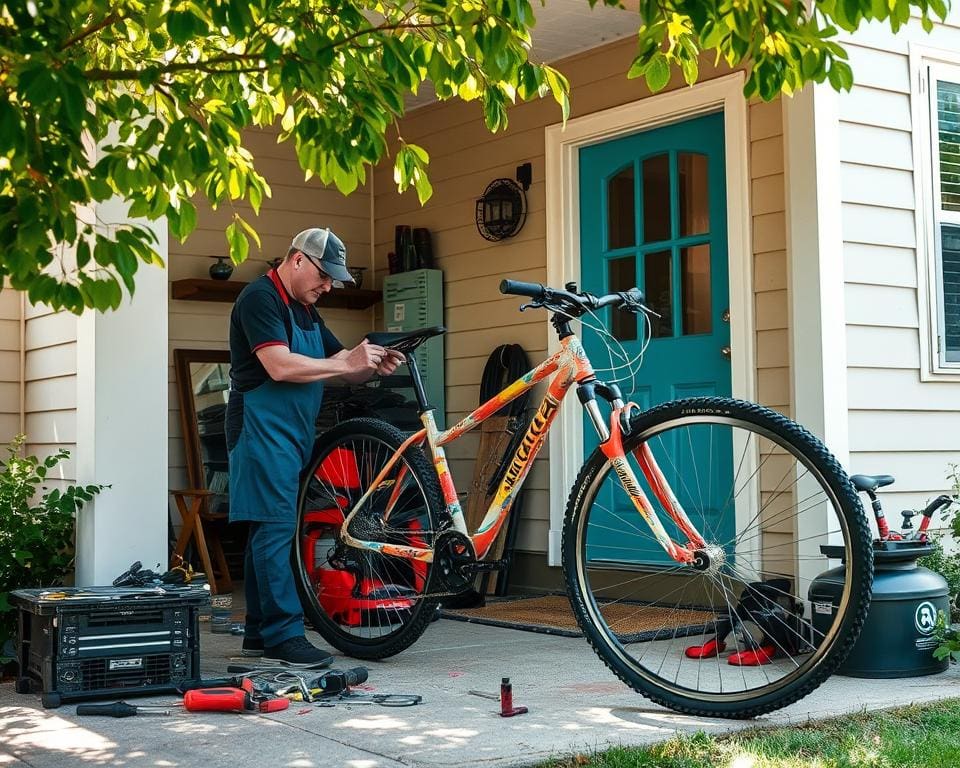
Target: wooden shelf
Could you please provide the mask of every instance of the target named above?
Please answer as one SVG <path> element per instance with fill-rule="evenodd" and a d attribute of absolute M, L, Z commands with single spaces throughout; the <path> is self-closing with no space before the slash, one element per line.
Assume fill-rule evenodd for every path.
<path fill-rule="evenodd" d="M 193 278 L 173 281 L 171 285 L 171 297 L 176 300 L 225 302 L 232 303 L 248 283 L 243 281 L 227 281 Z M 335 289 L 321 299 L 318 305 L 320 309 L 327 308 L 350 309 L 366 309 L 381 301 L 383 295 L 378 291 L 345 287 L 341 289 Z"/>

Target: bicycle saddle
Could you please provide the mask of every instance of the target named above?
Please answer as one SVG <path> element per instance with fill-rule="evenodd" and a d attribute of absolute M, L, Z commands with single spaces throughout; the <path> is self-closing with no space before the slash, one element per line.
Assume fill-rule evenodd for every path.
<path fill-rule="evenodd" d="M 874 491 L 881 487 L 892 485 L 895 481 L 895 477 L 888 475 L 877 475 L 873 476 L 869 475 L 858 474 L 850 477 L 851 482 L 858 491 Z"/>
<path fill-rule="evenodd" d="M 417 347 L 430 338 L 446 333 L 446 328 L 442 326 L 433 327 L 404 332 L 374 332 L 366 334 L 365 338 L 371 343 L 407 354 L 414 351 Z"/>

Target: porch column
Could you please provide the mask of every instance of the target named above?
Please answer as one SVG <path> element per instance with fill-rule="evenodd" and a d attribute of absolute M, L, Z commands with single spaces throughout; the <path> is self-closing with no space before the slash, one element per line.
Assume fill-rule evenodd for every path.
<path fill-rule="evenodd" d="M 783 111 L 791 383 L 793 418 L 823 440 L 842 465 L 849 463 L 842 218 L 841 209 L 838 96 L 829 86 L 810 84 L 792 98 L 782 98 Z M 819 546 L 833 519 L 825 504 L 804 510 L 797 520 L 800 562 L 811 564 L 798 574 L 802 594 L 812 580 L 824 564 L 813 559 L 820 556 Z M 796 490 L 797 498 L 810 498 L 819 491 L 811 476 L 800 476 Z"/>
<path fill-rule="evenodd" d="M 112 485 L 81 511 L 78 517 L 76 583 L 80 586 L 108 584 L 137 559 L 147 568 L 168 567 L 168 289 L 166 269 L 141 265 L 136 275 L 136 292 L 118 310 L 105 313 L 85 312 L 78 321 L 77 447 L 76 452 L 78 482 Z M 98 217 L 110 223 L 128 222 L 127 207 L 119 200 L 98 205 Z M 149 223 L 158 238 L 158 252 L 166 263 L 168 256 L 166 219 Z"/>
<path fill-rule="evenodd" d="M 793 97 L 782 97 L 783 114 L 788 277 L 788 294 L 790 306 L 792 399 L 794 419 L 821 438 L 844 466 L 848 460 L 848 425 L 845 316 L 840 152 L 839 147 L 838 95 L 830 86 L 810 84 Z"/>

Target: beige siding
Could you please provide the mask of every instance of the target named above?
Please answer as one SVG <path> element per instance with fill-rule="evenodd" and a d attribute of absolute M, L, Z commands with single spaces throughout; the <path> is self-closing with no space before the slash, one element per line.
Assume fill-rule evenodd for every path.
<path fill-rule="evenodd" d="M 21 295 L 8 287 L 0 291 L 0 443 L 6 445 L 21 429 Z M 0 460 L 6 458 L 4 453 Z"/>
<path fill-rule="evenodd" d="M 227 255 L 228 247 L 224 232 L 231 219 L 234 208 L 254 225 L 261 237 L 262 251 L 253 242 L 248 260 L 236 268 L 231 279 L 249 281 L 268 270 L 267 261 L 284 256 L 294 234 L 311 226 L 329 226 L 344 239 L 350 265 L 370 267 L 370 192 L 363 187 L 348 197 L 313 180 L 304 183 L 304 173 L 299 167 L 291 144 L 276 144 L 276 134 L 267 130 L 248 133 L 247 146 L 254 155 L 258 170 L 267 178 L 273 196 L 264 200 L 259 217 L 255 217 L 249 206 L 224 204 L 217 210 L 198 205 L 198 227 L 184 244 L 170 236 L 169 279 L 206 278 L 214 255 Z M 196 301 L 176 301 L 169 299 L 169 482 L 171 488 L 187 487 L 187 478 L 172 350 L 181 348 L 204 349 L 227 349 L 231 304 Z M 356 344 L 363 334 L 373 329 L 373 310 L 328 310 L 321 312 L 329 326 L 345 344 Z"/>
<path fill-rule="evenodd" d="M 781 109 L 779 101 L 752 103 L 749 108 L 750 171 L 751 189 L 754 302 L 757 378 L 757 400 L 761 403 L 789 415 L 790 411 L 790 378 L 788 348 L 788 312 L 783 143 Z"/>
<path fill-rule="evenodd" d="M 70 458 L 59 465 L 55 476 L 63 482 L 76 482 L 77 404 L 77 376 L 78 366 L 77 349 L 78 317 L 66 312 L 53 312 L 48 307 L 26 305 L 25 324 L 24 410 L 28 452 L 43 457 L 64 448 L 71 453 Z M 101 478 L 101 482 L 110 483 L 110 478 Z"/>
<path fill-rule="evenodd" d="M 850 466 L 853 472 L 889 473 L 898 477 L 887 504 L 898 524 L 897 509 L 921 506 L 930 497 L 946 489 L 945 471 L 960 454 L 960 382 L 921 382 L 915 194 L 918 170 L 911 131 L 911 80 L 908 56 L 908 41 L 953 50 L 960 48 L 960 28 L 938 25 L 930 37 L 913 23 L 895 38 L 874 25 L 857 34 L 847 46 L 856 81 L 853 91 L 840 97 L 840 122 L 841 180 L 848 372 Z"/>
<path fill-rule="evenodd" d="M 397 194 L 389 162 L 377 169 L 375 204 L 375 249 L 379 277 L 386 272 L 386 254 L 393 249 L 394 227 L 400 223 L 431 229 L 436 266 L 443 270 L 445 291 L 447 424 L 461 418 L 478 404 L 480 376 L 488 355 L 500 343 L 520 343 L 535 363 L 546 357 L 548 327 L 541 313 L 518 313 L 518 299 L 500 297 L 497 284 L 504 277 L 540 282 L 546 278 L 546 224 L 544 127 L 559 121 L 559 110 L 551 100 L 518 105 L 510 111 L 510 130 L 492 136 L 483 124 L 478 104 L 436 104 L 417 110 L 404 119 L 399 130 L 404 140 L 422 145 L 430 154 L 430 176 L 435 194 L 422 209 L 413 193 Z M 785 290 L 781 129 L 777 109 L 761 108 L 752 113 L 755 161 L 761 169 L 754 192 L 775 203 L 757 219 L 756 226 L 768 235 L 764 249 L 757 256 L 757 274 L 771 295 L 757 301 L 776 300 L 775 292 Z M 573 118 L 635 101 L 649 95 L 642 81 L 626 79 L 635 44 L 627 39 L 557 63 L 571 81 Z M 490 181 L 498 177 L 513 178 L 518 164 L 532 163 L 532 185 L 527 193 L 529 216 L 519 235 L 501 243 L 489 243 L 478 235 L 474 221 L 476 199 Z M 549 479 L 546 451 L 536 462 L 525 488 L 529 489 L 516 547 L 536 554 L 546 552 L 549 526 Z M 447 449 L 453 473 L 460 491 L 469 487 L 479 438 L 469 434 Z M 771 349 L 764 389 L 780 405 L 787 405 L 777 378 L 788 363 Z M 781 309 L 772 306 L 761 314 L 771 329 L 761 332 L 785 334 Z M 706 61 L 701 74 L 705 80 L 719 73 Z M 669 88 L 682 85 L 676 77 Z"/>

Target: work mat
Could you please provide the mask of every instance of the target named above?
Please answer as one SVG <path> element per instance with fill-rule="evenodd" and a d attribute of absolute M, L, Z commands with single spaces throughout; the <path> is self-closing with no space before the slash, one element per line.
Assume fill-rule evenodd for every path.
<path fill-rule="evenodd" d="M 515 629 L 572 637 L 582 636 L 566 595 L 551 595 L 546 596 L 489 601 L 485 607 L 465 609 L 444 609 L 441 614 L 444 618 Z M 601 606 L 601 612 L 609 626 L 614 629 L 624 642 L 634 642 L 685 636 L 712 632 L 716 616 L 712 612 L 694 609 L 677 609 L 632 603 L 617 602 Z"/>

